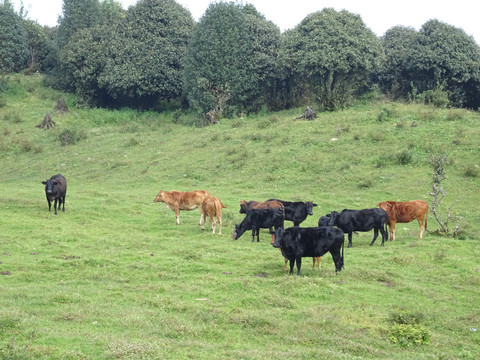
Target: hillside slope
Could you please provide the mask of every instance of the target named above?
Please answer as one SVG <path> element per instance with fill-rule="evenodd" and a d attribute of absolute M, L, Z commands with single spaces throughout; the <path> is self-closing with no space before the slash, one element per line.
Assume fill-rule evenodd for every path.
<path fill-rule="evenodd" d="M 320 358 L 331 359 L 474 359 L 480 356 L 478 304 L 474 300 L 480 297 L 479 206 L 480 114 L 461 110 L 391 103 L 359 103 L 345 111 L 320 114 L 315 121 L 292 120 L 302 109 L 223 120 L 218 125 L 200 128 L 187 125 L 195 121 L 191 114 L 77 109 L 73 97 L 41 86 L 41 76 L 11 76 L 0 117 L 0 358 L 23 359 L 224 359 L 229 358 L 262 359 Z M 252 243 L 248 234 L 233 242 L 230 233 L 243 216 L 238 213 L 240 201 L 272 199 L 313 201 L 319 205 L 301 226 L 315 226 L 320 216 L 337 209 L 374 207 L 379 201 L 424 199 L 431 204 L 432 171 L 430 157 L 441 154 L 449 156 L 443 186 L 447 194 L 439 210 L 444 217 L 450 208 L 452 230 L 458 220 L 459 236 L 454 238 L 433 233 L 439 227 L 431 213 L 428 219 L 429 232 L 418 242 L 418 223 L 397 225 L 397 241 L 370 247 L 372 232 L 355 235 L 352 249 L 345 249 L 345 268 L 336 276 L 330 254 L 322 257 L 322 269 L 311 269 L 311 259 L 304 259 L 301 278 L 284 274 L 282 255 L 269 244 L 270 235 L 262 230 L 260 243 Z M 172 210 L 152 201 L 159 190 L 206 189 L 228 206 L 223 211 L 223 236 L 212 236 L 208 225 L 203 233 L 198 226 L 199 211 L 182 211 L 178 227 Z M 42 181 L 59 172 L 68 180 L 65 213 L 49 214 Z M 50 131 L 36 128 L 48 111 L 57 125 Z M 62 115 L 53 110 L 58 97 L 65 97 L 70 110 Z"/>

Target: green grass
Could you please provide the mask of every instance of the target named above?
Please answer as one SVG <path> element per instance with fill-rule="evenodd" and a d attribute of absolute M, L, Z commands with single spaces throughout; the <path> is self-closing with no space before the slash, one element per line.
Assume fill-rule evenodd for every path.
<path fill-rule="evenodd" d="M 304 110 L 298 109 L 237 119 L 224 119 L 218 125 L 202 128 L 187 126 L 196 120 L 189 114 L 78 109 L 73 97 L 41 86 L 41 77 L 11 76 L 0 114 L 0 359 L 13 359 L 478 359 L 480 355 L 478 300 L 480 296 L 479 203 L 480 114 L 474 112 L 392 103 L 359 104 L 343 112 L 321 113 L 315 121 L 291 120 Z M 432 171 L 429 164 L 431 156 L 444 153 L 449 157 L 444 185 L 447 195 L 441 207 L 444 215 L 449 207 L 459 225 L 459 237 L 454 238 L 428 233 L 418 242 L 418 223 L 397 225 L 397 241 L 371 247 L 372 232 L 354 236 L 352 249 L 345 249 L 345 269 L 336 276 L 330 254 L 322 258 L 322 269 L 311 269 L 311 259 L 304 259 L 301 278 L 285 274 L 280 252 L 269 244 L 269 233 L 261 232 L 261 243 L 251 243 L 248 233 L 235 242 L 230 238 L 235 223 L 240 222 L 239 201 L 271 199 L 315 201 L 319 205 L 302 225 L 314 227 L 320 216 L 337 209 L 374 207 L 379 201 L 423 199 L 430 203 Z M 181 212 L 179 227 L 172 211 L 152 200 L 159 190 L 207 189 L 226 205 L 222 237 L 198 228 L 199 211 Z M 49 214 L 42 181 L 60 171 L 68 181 L 65 213 Z M 48 131 L 35 128 L 48 110 L 58 127 Z M 53 109 L 58 97 L 66 97 L 70 112 L 57 115 Z M 62 147 L 60 134 L 67 129 L 79 135 L 75 142 Z M 427 226 L 432 233 L 439 227 L 430 213 Z"/>

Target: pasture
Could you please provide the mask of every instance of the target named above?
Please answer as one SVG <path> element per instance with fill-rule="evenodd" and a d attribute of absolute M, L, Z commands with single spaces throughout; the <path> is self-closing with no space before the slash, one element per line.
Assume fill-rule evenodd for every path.
<path fill-rule="evenodd" d="M 76 108 L 73 97 L 41 86 L 40 76 L 11 76 L 0 114 L 0 359 L 478 359 L 480 355 L 480 238 L 478 205 L 480 198 L 480 114 L 463 110 L 434 108 L 421 105 L 380 102 L 359 103 L 345 111 L 319 114 L 315 121 L 291 120 L 304 110 L 300 109 L 223 120 L 213 127 L 195 127 L 193 114 L 177 112 L 142 112 Z M 241 199 L 264 201 L 270 198 L 298 201 L 313 201 L 319 205 L 301 226 L 315 226 L 320 216 L 333 210 L 369 208 L 383 200 L 424 200 L 431 204 L 432 171 L 429 160 L 440 153 L 449 156 L 442 185 L 447 193 L 439 211 L 445 217 L 450 208 L 449 227 L 460 226 L 457 238 L 434 233 L 439 227 L 431 213 L 423 240 L 417 241 L 419 223 L 397 224 L 396 241 L 370 247 L 373 231 L 353 236 L 353 247 L 345 250 L 345 268 L 336 276 L 331 255 L 322 256 L 322 269 L 311 269 L 311 258 L 304 258 L 301 277 L 287 275 L 280 252 L 269 244 L 270 236 L 266 230 L 260 232 L 261 243 L 252 243 L 249 232 L 234 242 L 230 234 L 244 216 L 238 212 Z M 173 211 L 153 200 L 159 190 L 185 190 L 206 189 L 228 206 L 223 211 L 223 235 L 212 235 L 208 218 L 205 232 L 198 227 L 199 211 L 181 211 L 178 226 Z M 61 172 L 68 182 L 64 213 L 49 212 L 42 181 Z M 52 131 L 35 128 L 48 110 L 57 126 Z M 55 113 L 53 108 L 59 97 L 66 97 L 69 113 Z"/>

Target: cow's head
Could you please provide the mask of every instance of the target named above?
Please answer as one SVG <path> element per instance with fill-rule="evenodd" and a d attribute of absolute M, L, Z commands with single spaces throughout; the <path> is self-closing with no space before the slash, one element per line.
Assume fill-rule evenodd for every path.
<path fill-rule="evenodd" d="M 318 205 L 312 202 L 306 202 L 307 210 L 308 215 L 313 215 L 313 207 L 319 206 Z"/>
<path fill-rule="evenodd" d="M 274 235 L 275 238 L 273 243 L 271 244 L 276 248 L 281 248 L 281 241 L 284 235 L 285 231 L 283 228 L 277 228 Z"/>
<path fill-rule="evenodd" d="M 240 208 L 239 213 L 241 213 L 246 214 L 247 210 L 247 202 L 246 200 L 242 200 L 240 203 Z"/>
<path fill-rule="evenodd" d="M 388 210 L 392 205 L 388 202 L 381 202 L 377 204 L 376 205 L 376 206 L 388 212 Z"/>
<path fill-rule="evenodd" d="M 58 185 L 58 181 L 52 178 L 49 179 L 41 183 L 46 186 L 45 187 L 46 194 L 53 194 L 55 191 L 55 189 Z"/>
<path fill-rule="evenodd" d="M 318 226 L 329 226 L 330 220 L 331 220 L 329 215 L 331 214 L 326 215 L 328 216 L 321 216 L 318 222 Z"/>
<path fill-rule="evenodd" d="M 240 226 L 239 224 L 235 224 L 235 227 L 233 232 L 232 235 L 233 240 L 237 240 L 240 236 L 239 234 Z"/>
<path fill-rule="evenodd" d="M 165 192 L 161 190 L 160 190 L 157 195 L 154 199 L 154 202 L 164 202 L 164 196 Z"/>
<path fill-rule="evenodd" d="M 325 216 L 330 217 L 330 221 L 328 225 L 331 226 L 335 226 L 337 222 L 338 216 L 339 218 L 339 213 L 336 211 L 332 211 L 331 214 Z"/>

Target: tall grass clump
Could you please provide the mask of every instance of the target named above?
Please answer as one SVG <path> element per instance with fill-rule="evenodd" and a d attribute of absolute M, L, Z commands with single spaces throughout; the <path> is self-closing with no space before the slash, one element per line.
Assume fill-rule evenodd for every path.
<path fill-rule="evenodd" d="M 62 146 L 72 145 L 77 143 L 78 142 L 87 138 L 87 133 L 85 130 L 69 129 L 64 129 L 57 136 L 59 141 Z"/>

